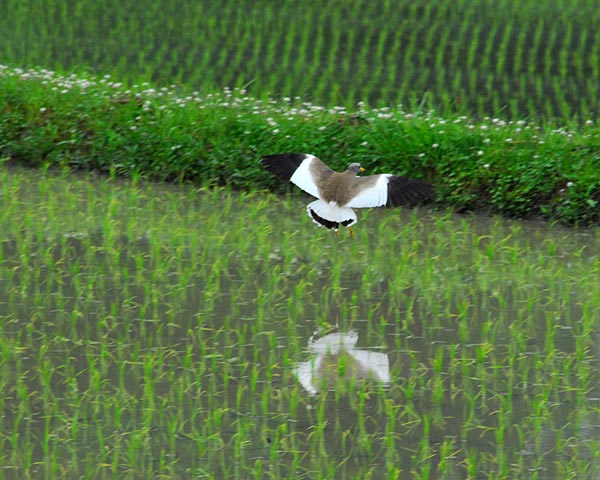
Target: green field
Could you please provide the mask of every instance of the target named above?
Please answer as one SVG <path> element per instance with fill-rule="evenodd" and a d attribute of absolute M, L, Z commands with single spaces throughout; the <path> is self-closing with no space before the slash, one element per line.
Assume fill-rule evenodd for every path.
<path fill-rule="evenodd" d="M 4 168 L 0 170 L 0 372 L 0 477 L 7 479 L 48 478 L 196 478 L 417 479 L 596 478 L 600 473 L 600 405 L 598 336 L 600 265 L 598 231 L 565 229 L 532 222 L 512 222 L 421 210 L 378 210 L 362 212 L 354 240 L 316 227 L 305 214 L 302 198 L 115 180 L 103 176 Z M 315 343 L 334 336 L 356 340 L 356 347 L 324 356 L 309 385 L 297 373 L 317 363 Z M 382 362 L 367 375 L 364 366 L 374 359 L 387 359 Z"/>
<path fill-rule="evenodd" d="M 278 2 L 4 0 L 0 10 L 0 479 L 177 479 L 548 479 L 600 478 L 600 230 L 600 125 L 600 9 L 595 1 L 386 1 Z M 371 173 L 389 172 L 435 182 L 435 199 L 414 209 L 361 210 L 354 239 L 315 227 L 305 212 L 306 196 L 283 185 L 261 167 L 261 155 L 292 151 L 314 153 L 338 170 L 357 160 Z"/>
<path fill-rule="evenodd" d="M 251 96 L 299 97 L 317 104 L 351 106 L 363 100 L 374 106 L 394 106 L 402 102 L 410 111 L 419 105 L 481 116 L 488 115 L 514 119 L 535 118 L 595 118 L 600 108 L 600 8 L 595 0 L 508 0 L 342 1 L 322 2 L 288 0 L 283 2 L 253 1 L 228 2 L 194 1 L 39 0 L 32 2 L 5 0 L 0 8 L 0 63 L 21 67 L 39 66 L 56 70 L 88 70 L 96 74 L 112 73 L 115 77 L 132 82 L 147 80 L 159 85 L 183 84 L 204 94 L 227 87 L 245 87 Z"/>

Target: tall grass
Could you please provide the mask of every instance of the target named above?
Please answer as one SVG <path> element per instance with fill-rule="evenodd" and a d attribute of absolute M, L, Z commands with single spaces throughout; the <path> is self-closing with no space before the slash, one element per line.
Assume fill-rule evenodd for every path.
<path fill-rule="evenodd" d="M 5 168 L 1 169 L 0 254 L 0 306 L 1 460 L 4 478 L 61 477 L 136 478 L 197 476 L 211 478 L 399 478 L 495 478 L 597 476 L 598 457 L 597 321 L 600 315 L 598 238 L 596 230 L 575 231 L 559 227 L 413 210 L 363 212 L 354 241 L 315 227 L 304 213 L 300 197 L 280 198 L 263 192 L 235 193 L 228 190 L 173 186 L 95 176 Z M 391 384 L 354 381 L 347 355 L 330 364 L 322 392 L 310 395 L 293 376 L 297 362 L 310 361 L 309 338 L 353 330 L 358 334 L 357 348 L 382 352 L 389 357 Z"/>
<path fill-rule="evenodd" d="M 299 96 L 312 103 L 353 107 L 362 100 L 376 107 L 404 104 L 411 110 L 420 105 L 476 116 L 496 116 L 516 120 L 524 118 L 588 118 L 598 116 L 599 54 L 600 44 L 596 34 L 600 21 L 597 5 L 593 0 L 520 1 L 518 5 L 510 1 L 388 1 L 332 2 L 325 10 L 313 1 L 215 3 L 210 1 L 188 2 L 149 1 L 126 4 L 112 0 L 39 1 L 25 9 L 17 0 L 6 0 L 0 18 L 1 61 L 19 67 L 41 66 L 55 70 L 87 69 L 95 73 L 108 73 L 131 82 L 149 81 L 164 87 L 178 82 L 207 95 L 226 87 L 247 88 L 252 96 Z"/>

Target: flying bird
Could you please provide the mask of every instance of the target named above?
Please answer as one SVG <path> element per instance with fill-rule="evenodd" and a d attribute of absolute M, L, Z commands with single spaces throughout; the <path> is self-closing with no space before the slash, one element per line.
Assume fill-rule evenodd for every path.
<path fill-rule="evenodd" d="M 344 172 L 335 172 L 314 155 L 301 153 L 282 153 L 264 156 L 261 161 L 266 169 L 282 180 L 291 182 L 306 192 L 319 199 L 307 205 L 307 213 L 317 225 L 333 230 L 337 233 L 340 226 L 348 227 L 351 237 L 355 236 L 351 227 L 358 221 L 353 208 L 390 207 L 412 205 L 433 195 L 434 185 L 406 177 L 389 174 L 358 176 L 364 170 L 359 163 L 351 163 Z"/>

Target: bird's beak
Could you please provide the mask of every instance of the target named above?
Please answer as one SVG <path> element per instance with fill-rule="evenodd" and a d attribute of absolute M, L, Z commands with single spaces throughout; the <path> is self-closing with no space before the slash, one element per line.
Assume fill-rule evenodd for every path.
<path fill-rule="evenodd" d="M 366 170 L 362 167 L 360 167 L 360 172 L 364 172 Z"/>

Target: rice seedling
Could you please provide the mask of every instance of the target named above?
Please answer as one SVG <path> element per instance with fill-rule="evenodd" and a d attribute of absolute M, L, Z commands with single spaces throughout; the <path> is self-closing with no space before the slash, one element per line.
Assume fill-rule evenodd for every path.
<path fill-rule="evenodd" d="M 155 184 L 143 181 L 2 167 L 0 171 L 0 289 L 0 381 L 4 394 L 0 402 L 0 454 L 3 478 L 52 477 L 138 478 L 194 476 L 244 478 L 395 478 L 518 477 L 533 472 L 540 478 L 595 475 L 599 448 L 596 325 L 600 314 L 598 237 L 595 231 L 429 211 L 368 212 L 354 242 L 316 231 L 301 212 L 296 217 L 291 199 L 262 193 Z M 315 353 L 317 340 L 347 335 L 353 348 Z M 377 368 L 364 366 L 371 360 L 386 358 L 390 376 L 376 377 Z M 308 392 L 296 374 L 300 363 L 315 375 Z"/>
<path fill-rule="evenodd" d="M 77 68 L 111 73 L 130 82 L 152 81 L 162 87 L 181 83 L 200 90 L 203 95 L 227 87 L 247 88 L 253 96 L 300 97 L 322 104 L 351 106 L 362 100 L 376 106 L 404 104 L 413 109 L 423 104 L 480 116 L 503 114 L 512 118 L 585 118 L 598 115 L 599 43 L 594 34 L 600 17 L 594 1 L 585 0 L 541 4 L 533 0 L 522 1 L 516 9 L 510 2 L 429 0 L 418 4 L 405 0 L 391 4 L 384 1 L 335 2 L 327 11 L 289 1 L 270 6 L 247 1 L 234 5 L 200 2 L 185 6 L 164 1 L 144 2 L 125 8 L 113 0 L 77 0 L 70 9 L 49 0 L 24 10 L 16 0 L 8 0 L 0 25 L 4 61 L 16 66 L 43 66 L 58 70 Z M 53 28 L 47 28 L 46 19 L 51 17 Z"/>

